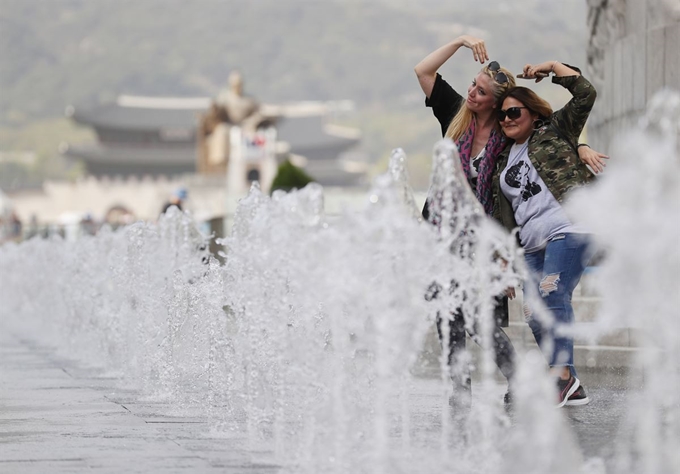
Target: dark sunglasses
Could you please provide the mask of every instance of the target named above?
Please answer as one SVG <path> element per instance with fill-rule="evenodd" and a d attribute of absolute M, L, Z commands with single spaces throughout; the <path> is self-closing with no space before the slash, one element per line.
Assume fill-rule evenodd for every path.
<path fill-rule="evenodd" d="M 498 110 L 498 120 L 501 122 L 505 120 L 506 116 L 512 120 L 519 118 L 521 115 L 521 109 L 527 109 L 527 107 L 511 107 L 505 110 Z"/>
<path fill-rule="evenodd" d="M 508 76 L 504 72 L 500 71 L 500 64 L 496 61 L 491 61 L 487 67 L 488 70 L 495 73 L 494 80 L 496 82 L 499 84 L 504 84 L 509 82 Z"/>

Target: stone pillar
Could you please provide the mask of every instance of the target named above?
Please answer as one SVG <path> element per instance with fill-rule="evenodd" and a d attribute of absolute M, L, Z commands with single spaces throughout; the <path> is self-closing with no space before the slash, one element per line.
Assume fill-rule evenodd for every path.
<path fill-rule="evenodd" d="M 618 133 L 631 127 L 643 113 L 648 100 L 661 89 L 668 88 L 680 91 L 680 0 L 586 0 L 589 8 L 588 19 L 590 34 L 588 50 L 588 77 L 597 88 L 598 98 L 588 124 L 588 141 L 597 150 L 607 152 L 611 141 Z"/>
<path fill-rule="evenodd" d="M 232 126 L 230 130 L 230 157 L 226 172 L 227 188 L 227 193 L 233 196 L 241 196 L 247 194 L 248 188 L 245 178 L 247 172 L 245 159 L 244 155 L 242 131 L 241 127 L 236 126 Z"/>
<path fill-rule="evenodd" d="M 264 192 L 269 192 L 273 181 L 276 175 L 278 168 L 276 144 L 277 142 L 277 130 L 273 127 L 269 127 L 261 131 L 265 139 L 265 147 L 264 156 L 260 168 L 261 177 L 260 180 L 261 187 Z"/>

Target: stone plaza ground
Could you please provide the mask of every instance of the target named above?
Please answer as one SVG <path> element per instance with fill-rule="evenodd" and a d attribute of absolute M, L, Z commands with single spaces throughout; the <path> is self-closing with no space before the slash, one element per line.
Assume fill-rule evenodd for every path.
<path fill-rule="evenodd" d="M 124 472 L 157 473 L 273 473 L 282 471 L 267 448 L 242 437 L 210 434 L 208 422 L 203 416 L 180 415 L 167 404 L 141 402 L 133 391 L 125 390 L 120 379 L 103 376 L 99 370 L 86 368 L 73 361 L 58 358 L 51 349 L 37 345 L 24 334 L 19 335 L 3 329 L 0 333 L 0 473 L 67 473 L 84 472 L 113 473 Z M 584 459 L 599 458 L 608 464 L 614 455 L 615 441 L 621 434 L 621 421 L 630 397 L 634 396 L 641 380 L 617 370 L 580 373 L 592 401 L 588 406 L 560 409 L 576 436 Z M 442 403 L 441 380 L 424 376 L 417 379 L 409 398 L 413 426 L 435 427 L 440 422 Z M 498 383 L 499 401 L 506 387 Z"/>

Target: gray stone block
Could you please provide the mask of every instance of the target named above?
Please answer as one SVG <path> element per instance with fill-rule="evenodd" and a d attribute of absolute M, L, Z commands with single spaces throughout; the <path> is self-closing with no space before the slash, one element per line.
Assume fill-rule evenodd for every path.
<path fill-rule="evenodd" d="M 638 349 L 627 347 L 591 346 L 574 346 L 574 362 L 577 367 L 585 367 L 589 369 L 608 368 L 608 369 L 627 368 L 635 367 L 635 359 L 638 353 Z"/>
<path fill-rule="evenodd" d="M 629 328 L 629 335 L 631 343 L 631 347 L 639 347 L 644 348 L 650 346 L 650 341 L 649 336 L 646 330 L 642 328 L 634 327 L 636 328 Z"/>
<path fill-rule="evenodd" d="M 509 322 L 524 322 L 523 305 L 523 296 L 521 290 L 518 289 L 516 290 L 517 296 L 514 300 L 509 300 L 508 304 L 509 312 Z"/>
<path fill-rule="evenodd" d="M 597 343 L 581 336 L 575 338 L 575 347 L 574 351 L 575 363 L 578 368 L 599 369 L 630 369 L 636 366 L 635 360 L 640 349 L 631 338 L 632 330 L 625 328 L 619 328 L 601 337 Z M 428 334 L 423 348 L 414 367 L 414 371 L 420 374 L 434 374 L 438 371 L 442 353 L 435 328 L 433 326 Z M 526 323 L 513 322 L 505 330 L 519 354 L 538 349 L 530 329 Z M 478 360 L 481 356 L 481 348 L 468 337 L 467 348 L 473 360 Z"/>
<path fill-rule="evenodd" d="M 575 291 L 572 301 L 576 321 L 591 322 L 596 320 L 598 311 L 601 303 L 601 299 L 594 288 L 594 284 L 590 280 L 585 288 L 580 284 Z M 518 290 L 518 297 L 509 301 L 509 322 L 519 322 L 524 323 L 525 321 L 523 306 L 524 302 L 523 293 Z"/>
<path fill-rule="evenodd" d="M 625 33 L 627 35 L 634 35 L 641 32 L 644 33 L 647 26 L 647 16 L 648 4 L 647 0 L 635 0 L 626 2 Z"/>
<path fill-rule="evenodd" d="M 601 303 L 601 298 L 598 296 L 574 296 L 572 300 L 575 316 L 575 320 L 581 322 L 592 322 L 596 320 Z M 524 323 L 525 319 L 523 309 L 523 298 L 519 297 L 509 302 L 509 321 L 512 323 Z"/>
<path fill-rule="evenodd" d="M 619 99 L 621 103 L 621 114 L 626 114 L 631 112 L 634 108 L 633 104 L 635 91 L 634 70 L 634 52 L 633 43 L 635 36 L 631 34 L 620 41 L 621 49 L 621 95 Z"/>
<path fill-rule="evenodd" d="M 633 96 L 633 110 L 642 112 L 644 110 L 646 102 L 646 34 L 644 31 L 636 34 L 632 37 L 632 56 Z"/>
<path fill-rule="evenodd" d="M 587 346 L 575 345 L 574 350 L 574 364 L 578 370 L 595 370 L 599 369 L 614 370 L 628 370 L 633 369 L 637 366 L 636 359 L 639 354 L 639 349 L 627 347 L 615 346 Z M 527 352 L 540 350 L 534 342 L 525 341 L 525 343 L 512 341 L 520 357 Z M 479 361 L 481 357 L 481 348 L 472 342 L 467 348 L 471 356 L 473 361 Z M 434 364 L 433 369 L 438 368 L 438 360 L 429 362 Z"/>
<path fill-rule="evenodd" d="M 663 87 L 664 83 L 664 56 L 663 52 L 665 48 L 664 44 L 665 40 L 665 32 L 663 28 L 659 28 L 647 31 L 647 42 L 646 46 L 647 62 L 646 72 L 647 100 L 648 102 L 653 95 Z"/>
<path fill-rule="evenodd" d="M 592 148 L 604 153 L 607 154 L 609 153 L 610 141 L 607 132 L 606 124 L 602 124 L 597 126 L 588 126 L 588 140 Z"/>
<path fill-rule="evenodd" d="M 672 5 L 676 0 L 645 0 L 644 2 L 647 8 L 647 28 L 652 29 L 659 28 L 669 24 L 673 21 L 677 21 L 677 17 L 675 19 Z M 636 2 L 627 2 L 631 4 Z"/>
<path fill-rule="evenodd" d="M 625 110 L 623 106 L 625 99 L 626 90 L 624 82 L 630 78 L 624 77 L 623 58 L 623 41 L 616 41 L 610 51 L 613 58 L 612 70 L 610 75 L 604 78 L 607 82 L 611 83 L 612 93 L 609 99 L 612 101 L 611 108 L 611 118 L 619 117 Z"/>
<path fill-rule="evenodd" d="M 615 64 L 614 66 L 615 58 L 613 52 L 613 46 L 607 49 L 604 60 L 604 77 L 606 88 L 602 91 L 603 109 L 602 107 L 603 115 L 603 121 L 608 122 L 614 115 L 614 99 L 616 92 L 616 88 L 611 78 L 612 78 L 615 70 Z"/>
<path fill-rule="evenodd" d="M 583 296 L 599 296 L 598 281 L 598 275 L 599 271 L 598 267 L 588 267 L 582 276 L 580 281 L 573 293 L 574 297 Z"/>
<path fill-rule="evenodd" d="M 593 70 L 602 71 L 602 80 L 598 82 L 598 99 L 589 124 L 589 141 L 599 150 L 608 153 L 611 141 L 622 130 L 626 130 L 644 111 L 646 104 L 655 93 L 665 87 L 680 90 L 680 54 L 677 49 L 680 44 L 680 3 L 676 0 L 638 0 L 632 1 L 619 0 L 603 4 L 603 23 L 593 31 L 589 42 L 601 49 L 601 55 L 596 57 L 597 63 L 592 65 Z"/>
<path fill-rule="evenodd" d="M 664 71 L 664 82 L 666 86 L 675 89 L 676 91 L 680 91 L 680 24 L 674 24 L 676 25 L 665 27 L 665 34 Z"/>
<path fill-rule="evenodd" d="M 615 328 L 610 330 L 603 334 L 597 334 L 596 326 L 592 323 L 588 322 L 578 322 L 575 324 L 576 334 L 574 338 L 575 345 L 584 346 L 599 346 L 622 347 L 631 347 L 631 341 L 629 328 Z"/>
<path fill-rule="evenodd" d="M 601 298 L 589 296 L 581 296 L 583 297 L 573 298 L 572 303 L 574 311 L 575 321 L 580 322 L 592 322 L 596 320 L 601 303 Z"/>

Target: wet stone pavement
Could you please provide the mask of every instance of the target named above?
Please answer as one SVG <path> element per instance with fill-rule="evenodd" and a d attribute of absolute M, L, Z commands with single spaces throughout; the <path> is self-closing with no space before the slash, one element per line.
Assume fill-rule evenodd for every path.
<path fill-rule="evenodd" d="M 210 434 L 207 419 L 198 415 L 173 413 L 167 404 L 141 402 L 133 392 L 122 389 L 120 379 L 104 376 L 97 370 L 85 368 L 71 361 L 57 358 L 52 351 L 15 336 L 6 331 L 0 331 L 0 473 L 73 473 L 77 472 L 126 473 L 274 473 L 282 471 L 273 461 L 273 455 L 266 447 L 239 437 Z M 611 458 L 615 449 L 614 440 L 619 433 L 621 420 L 629 397 L 634 396 L 635 390 L 629 390 L 631 379 L 621 374 L 580 374 L 593 401 L 587 406 L 565 409 L 586 458 L 594 457 Z M 412 397 L 417 415 L 416 424 L 437 423 L 441 407 L 439 403 L 441 388 L 439 379 L 419 378 Z M 499 383 L 499 396 L 505 390 Z"/>

